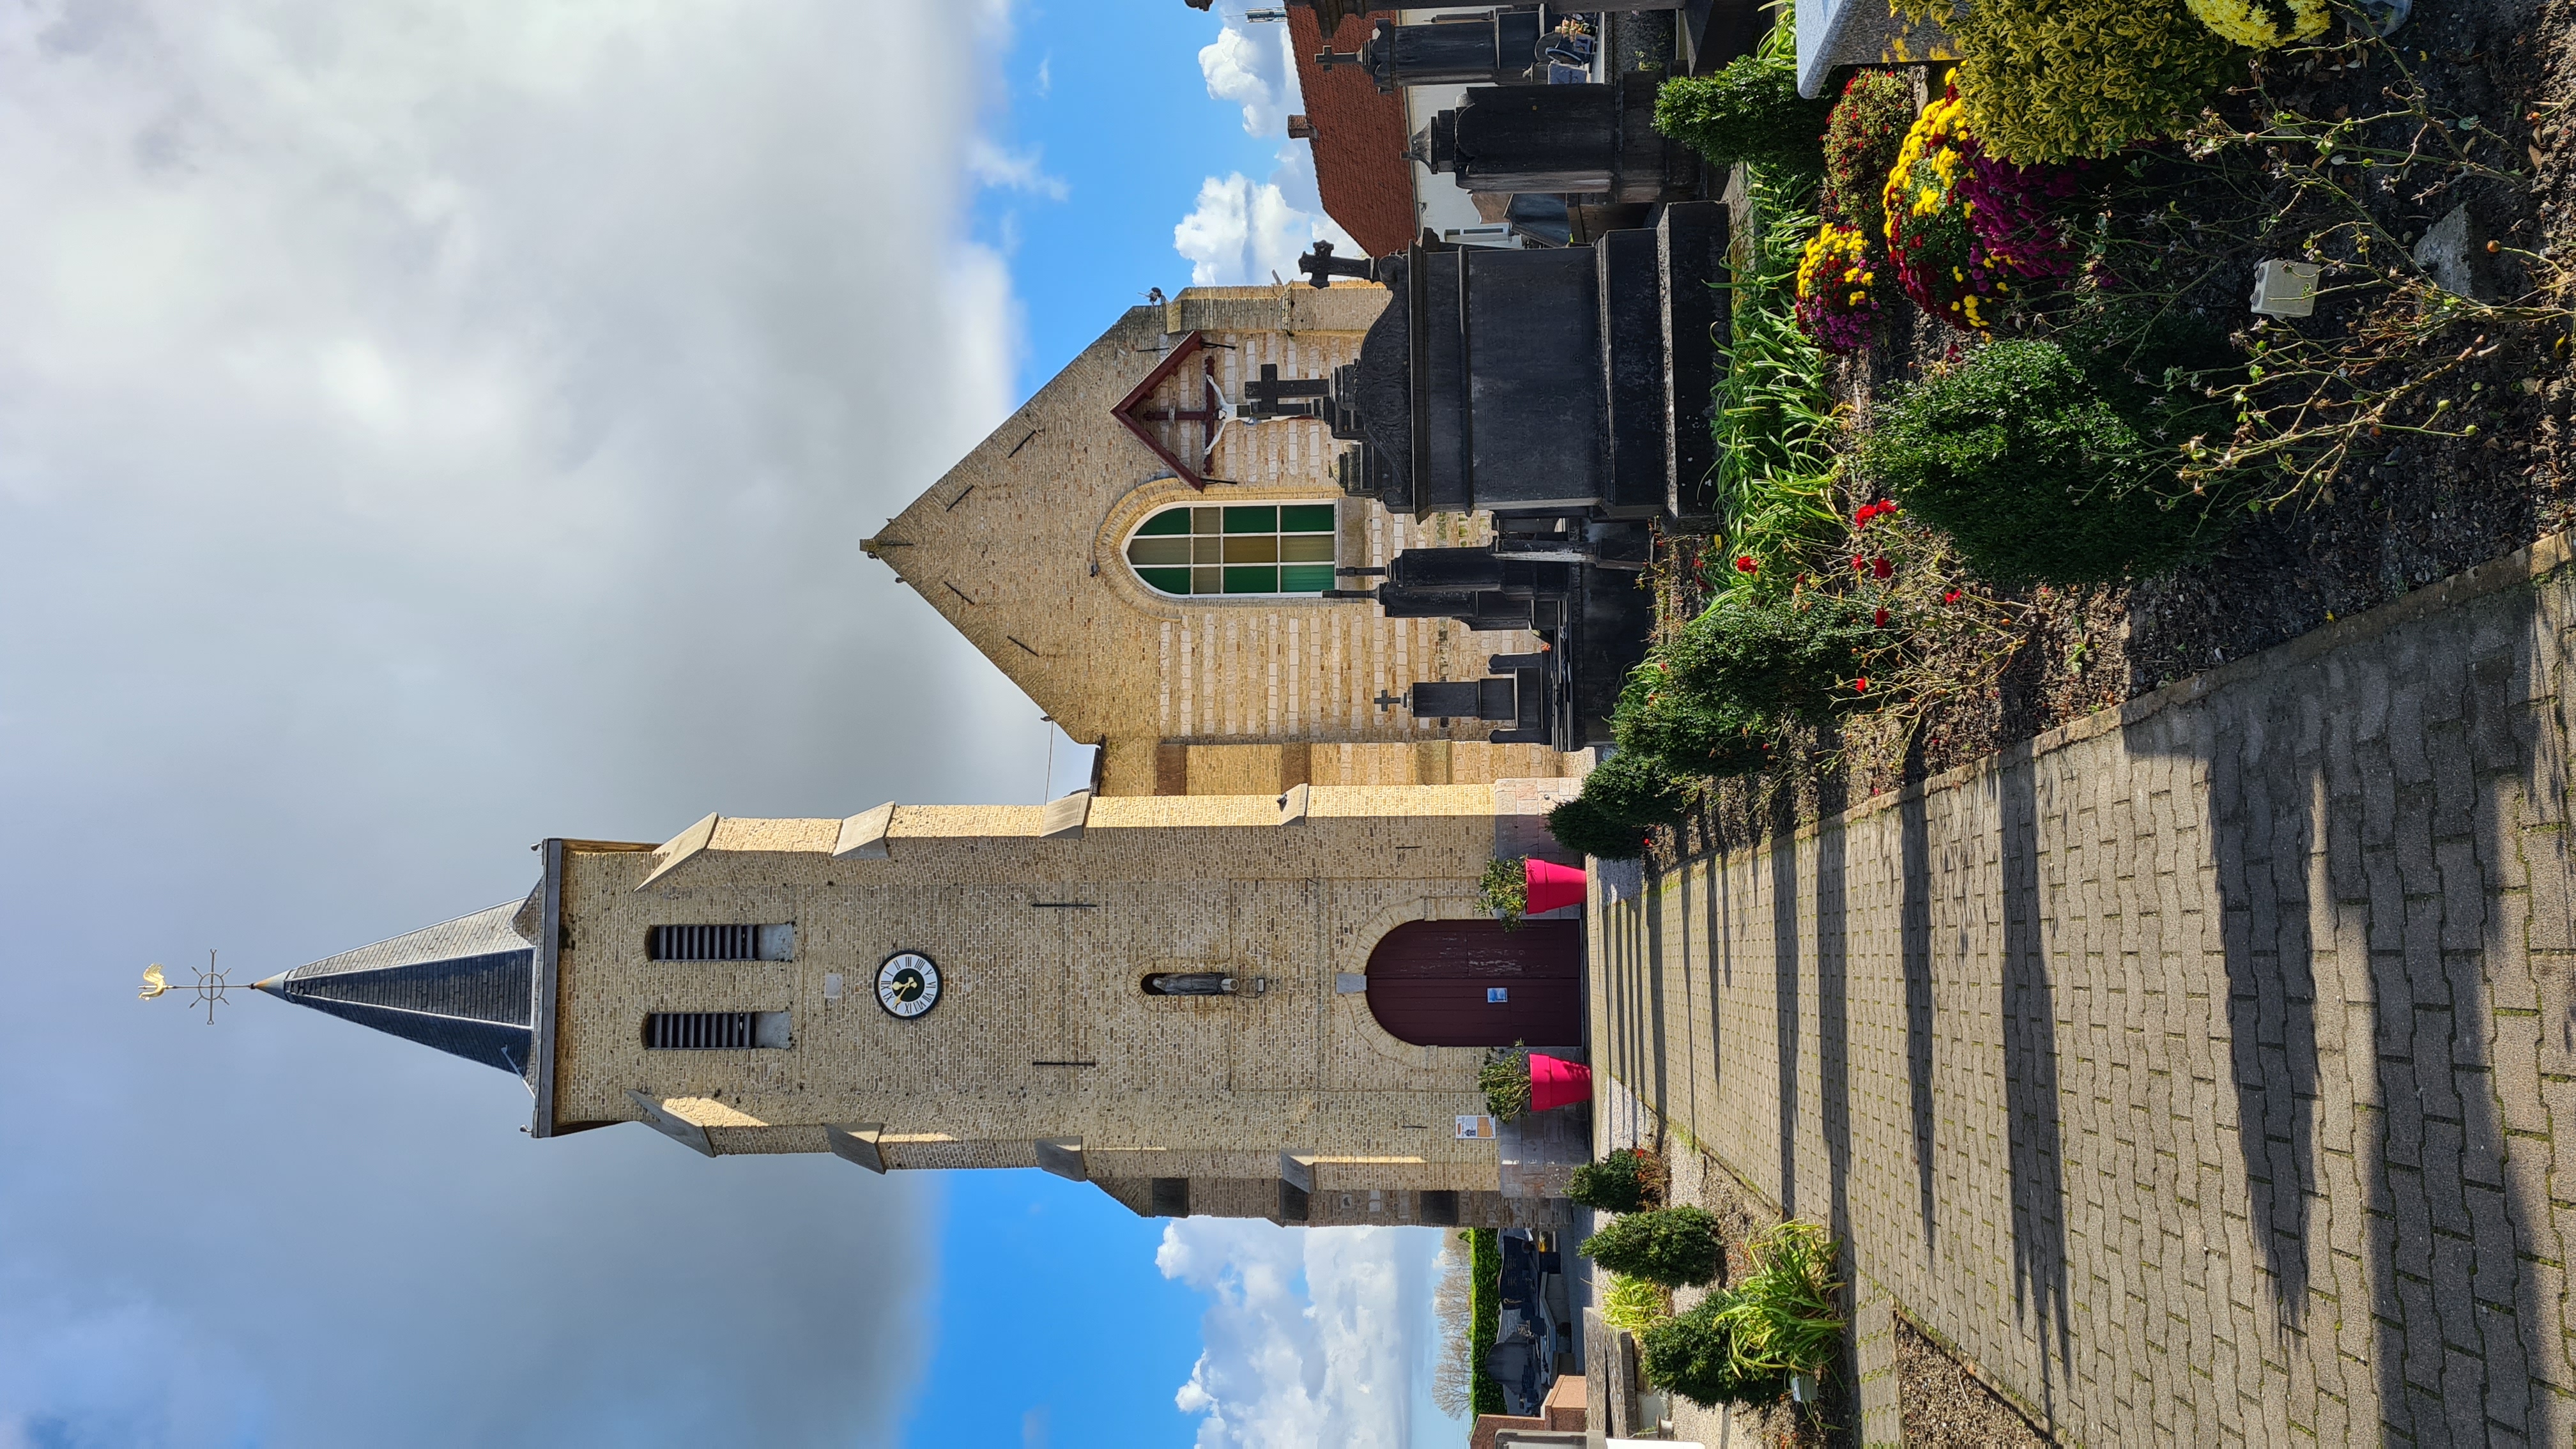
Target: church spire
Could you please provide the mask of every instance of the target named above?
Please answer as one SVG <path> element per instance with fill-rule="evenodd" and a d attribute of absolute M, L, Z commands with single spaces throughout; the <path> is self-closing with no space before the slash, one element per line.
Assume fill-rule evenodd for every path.
<path fill-rule="evenodd" d="M 260 991 L 474 1061 L 532 1078 L 535 909 L 533 896 L 528 904 L 508 903 L 303 966 L 255 983 Z"/>

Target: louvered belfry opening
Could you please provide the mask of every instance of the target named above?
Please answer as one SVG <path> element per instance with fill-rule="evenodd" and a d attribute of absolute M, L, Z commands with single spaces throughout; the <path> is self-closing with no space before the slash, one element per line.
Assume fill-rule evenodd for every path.
<path fill-rule="evenodd" d="M 648 945 L 649 959 L 667 961 L 746 961 L 758 959 L 759 929 L 758 925 L 704 924 L 696 925 L 664 925 L 651 928 Z"/>
<path fill-rule="evenodd" d="M 755 1046 L 755 1012 L 680 1012 L 649 1014 L 645 1019 L 644 1044 L 648 1049 L 709 1050 L 718 1049 L 745 1049 Z"/>

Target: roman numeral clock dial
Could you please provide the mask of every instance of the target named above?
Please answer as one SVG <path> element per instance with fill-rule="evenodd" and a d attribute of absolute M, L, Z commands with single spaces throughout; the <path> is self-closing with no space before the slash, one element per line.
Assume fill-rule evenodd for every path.
<path fill-rule="evenodd" d="M 901 952 L 890 957 L 880 966 L 876 983 L 877 998 L 882 1008 L 895 1017 L 906 1020 L 917 1019 L 932 1009 L 940 999 L 942 983 L 938 968 L 927 956 L 912 952 Z"/>

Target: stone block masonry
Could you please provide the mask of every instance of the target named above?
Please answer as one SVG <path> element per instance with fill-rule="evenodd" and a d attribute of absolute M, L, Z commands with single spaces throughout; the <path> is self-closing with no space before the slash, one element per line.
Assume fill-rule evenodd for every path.
<path fill-rule="evenodd" d="M 1828 1223 L 1865 1288 L 1962 1348 L 2064 1440 L 2098 1442 L 2576 1441 L 2576 1319 L 2565 1296 L 2568 1240 L 2576 1225 L 2576 872 L 2569 849 L 2571 703 L 2566 684 L 2576 586 L 2564 537 L 1752 850 L 1694 863 L 1615 900 L 1596 890 L 1591 1004 L 1595 1063 L 1787 1211 Z"/>

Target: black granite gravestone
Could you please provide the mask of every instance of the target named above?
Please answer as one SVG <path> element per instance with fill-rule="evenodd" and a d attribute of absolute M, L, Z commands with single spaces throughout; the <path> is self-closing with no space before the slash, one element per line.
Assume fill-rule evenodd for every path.
<path fill-rule="evenodd" d="M 1459 187 L 1471 192 L 1580 194 L 1615 203 L 1650 203 L 1682 200 L 1696 193 L 1701 165 L 1696 153 L 1656 131 L 1652 121 L 1660 73 L 1624 75 L 1607 85 L 1489 86 L 1470 88 L 1460 106 L 1436 114 L 1415 140 L 1415 153 L 1432 171 L 1451 174 Z"/>
<path fill-rule="evenodd" d="M 1650 598 L 1635 583 L 1651 553 L 1650 519 L 1704 513 L 1703 482 L 1714 460 L 1708 409 L 1723 315 L 1711 284 L 1724 276 L 1727 224 L 1719 204 L 1693 201 L 1666 207 L 1655 229 L 1608 233 L 1599 246 L 1519 251 L 1444 248 L 1429 238 L 1366 269 L 1397 294 L 1315 408 L 1338 437 L 1359 444 L 1339 461 L 1343 489 L 1421 518 L 1440 511 L 1490 514 L 1496 536 L 1483 548 L 1407 549 L 1395 555 L 1378 587 L 1335 594 L 1374 599 L 1392 617 L 1453 617 L 1474 630 L 1532 629 L 1548 647 L 1486 680 L 1417 687 L 1406 702 L 1417 715 L 1512 720 L 1497 741 L 1545 741 L 1568 750 L 1606 742 L 1620 684 L 1642 654 L 1651 622 Z M 1318 285 L 1359 269 L 1320 246 L 1301 266 Z"/>

